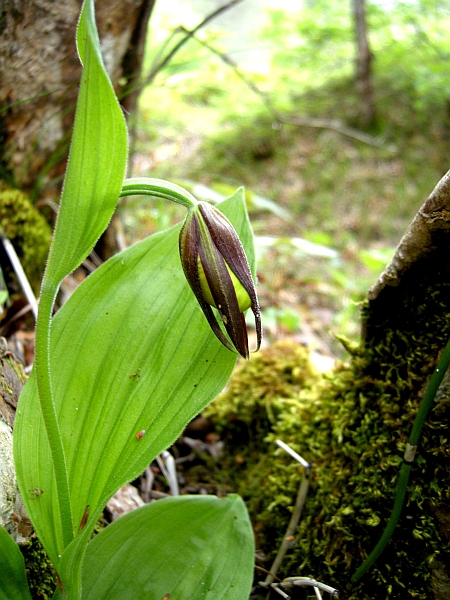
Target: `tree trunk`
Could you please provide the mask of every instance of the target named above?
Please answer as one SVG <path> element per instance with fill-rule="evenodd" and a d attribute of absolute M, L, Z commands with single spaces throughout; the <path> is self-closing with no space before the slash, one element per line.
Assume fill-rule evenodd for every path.
<path fill-rule="evenodd" d="M 54 199 L 58 197 L 64 172 L 78 89 L 81 67 L 76 51 L 75 38 L 81 0 L 2 0 L 0 11 L 0 79 L 2 83 L 0 90 L 0 178 L 37 198 Z M 140 73 L 148 21 L 156 0 L 96 0 L 96 16 L 105 64 L 125 111 L 129 113 L 135 109 L 138 92 L 133 90 Z"/>
<path fill-rule="evenodd" d="M 367 129 L 374 125 L 376 117 L 375 106 L 373 94 L 371 66 L 372 56 L 368 42 L 365 4 L 365 0 L 353 0 L 353 12 L 355 31 L 355 37 L 357 49 L 356 62 L 356 87 L 360 98 L 359 119 L 361 128 Z"/>

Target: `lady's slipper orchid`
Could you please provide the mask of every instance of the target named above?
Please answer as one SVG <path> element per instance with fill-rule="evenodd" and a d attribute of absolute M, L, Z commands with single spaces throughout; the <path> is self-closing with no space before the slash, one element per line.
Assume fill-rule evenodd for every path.
<path fill-rule="evenodd" d="M 189 211 L 180 233 L 179 244 L 181 261 L 185 275 L 215 335 L 230 350 L 236 350 L 244 358 L 249 359 L 248 339 L 244 311 L 251 307 L 255 317 L 258 351 L 262 336 L 260 310 L 252 275 L 242 246 L 238 236 L 228 219 L 218 210 L 206 202 L 200 202 L 197 206 Z M 216 308 L 232 343 L 227 339 L 222 331 L 211 307 Z"/>

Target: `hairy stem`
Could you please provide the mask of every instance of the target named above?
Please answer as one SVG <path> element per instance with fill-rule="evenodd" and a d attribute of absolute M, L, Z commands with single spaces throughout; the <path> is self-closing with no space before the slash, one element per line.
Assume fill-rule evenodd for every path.
<path fill-rule="evenodd" d="M 148 195 L 173 201 L 184 206 L 188 209 L 194 208 L 198 203 L 194 196 L 182 187 L 164 180 L 142 177 L 144 178 L 135 178 L 127 179 L 123 182 L 122 189 L 120 193 L 120 197 L 136 195 Z"/>
<path fill-rule="evenodd" d="M 56 412 L 52 391 L 50 368 L 50 331 L 52 312 L 58 286 L 47 282 L 44 276 L 41 292 L 36 327 L 35 356 L 34 366 L 41 410 L 51 452 L 56 483 L 56 491 L 58 498 L 64 544 L 66 548 L 73 538 L 73 533 L 68 476 L 63 445 Z"/>

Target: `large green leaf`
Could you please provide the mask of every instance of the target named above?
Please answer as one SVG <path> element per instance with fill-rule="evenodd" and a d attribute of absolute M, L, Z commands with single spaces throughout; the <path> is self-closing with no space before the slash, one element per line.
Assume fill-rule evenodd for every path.
<path fill-rule="evenodd" d="M 52 509 L 59 513 L 54 517 L 61 522 L 63 536 L 51 550 L 57 550 L 57 557 L 73 538 L 74 525 L 71 510 L 70 491 L 63 445 L 59 430 L 52 391 L 50 355 L 50 327 L 53 304 L 60 283 L 64 276 L 76 268 L 91 250 L 111 218 L 120 193 L 125 172 L 127 151 L 126 128 L 122 112 L 102 61 L 99 42 L 95 24 L 93 0 L 85 0 L 82 8 L 77 35 L 78 50 L 83 67 L 68 164 L 58 216 L 46 270 L 42 284 L 36 330 L 35 376 L 38 383 L 39 397 L 47 435 L 51 450 L 48 460 L 52 465 L 41 465 L 43 469 L 55 473 L 57 484 L 53 489 L 54 499 Z M 55 532 L 47 531 L 47 536 Z"/>
<path fill-rule="evenodd" d="M 101 532 L 88 546 L 83 571 L 83 597 L 92 600 L 162 600 L 170 596 L 170 600 L 243 600 L 249 597 L 252 582 L 254 558 L 253 534 L 244 503 L 237 495 L 222 499 L 212 496 L 183 496 L 154 502 L 123 517 Z"/>
<path fill-rule="evenodd" d="M 153 458 L 176 439 L 186 424 L 221 391 L 232 371 L 237 356 L 221 345 L 211 331 L 184 277 L 178 254 L 179 226 L 144 240 L 108 261 L 81 285 L 53 319 L 51 337 L 52 385 L 68 469 L 73 521 L 77 530 L 89 505 L 89 519 L 83 534 L 90 530 L 107 500 L 122 485 L 142 472 Z M 17 475 L 33 525 L 56 566 L 64 550 L 50 453 L 39 406 L 35 378 L 32 374 L 20 398 L 14 436 Z M 254 264 L 252 239 L 242 191 L 220 205 L 240 235 L 250 260 Z M 139 441 L 135 435 L 143 429 L 147 432 Z"/>
<path fill-rule="evenodd" d="M 102 60 L 94 16 L 93 0 L 86 0 L 82 8 L 77 35 L 78 50 L 83 67 L 69 158 L 62 196 L 46 275 L 57 283 L 77 267 L 91 251 L 94 245 L 106 227 L 114 211 L 120 192 L 125 173 L 127 154 L 127 132 L 124 118 Z"/>
<path fill-rule="evenodd" d="M 3 527 L 0 527 L 0 600 L 31 600 L 31 596 L 29 591 L 25 569 L 24 559 L 17 545 L 12 538 Z"/>

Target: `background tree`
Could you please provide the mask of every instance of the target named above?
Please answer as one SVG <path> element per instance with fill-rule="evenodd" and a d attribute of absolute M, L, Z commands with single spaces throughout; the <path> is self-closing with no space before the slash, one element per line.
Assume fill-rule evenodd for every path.
<path fill-rule="evenodd" d="M 32 0 L 22 1 L 4 0 L 0 9 L 0 138 L 0 178 L 36 197 L 57 198 L 64 170 L 81 66 L 75 51 L 75 33 L 81 0 Z M 133 90 L 141 68 L 148 21 L 156 0 L 97 0 L 96 5 L 97 21 L 104 59 L 112 81 L 127 113 L 132 112 L 136 106 L 137 92 Z"/>
<path fill-rule="evenodd" d="M 372 58 L 367 32 L 367 26 L 365 0 L 353 0 L 353 15 L 355 31 L 355 36 L 357 52 L 356 57 L 356 84 L 358 92 L 360 96 L 360 112 L 359 116 L 360 124 L 363 128 L 368 128 L 374 124 L 376 116 L 372 82 L 372 72 L 371 68 Z"/>

